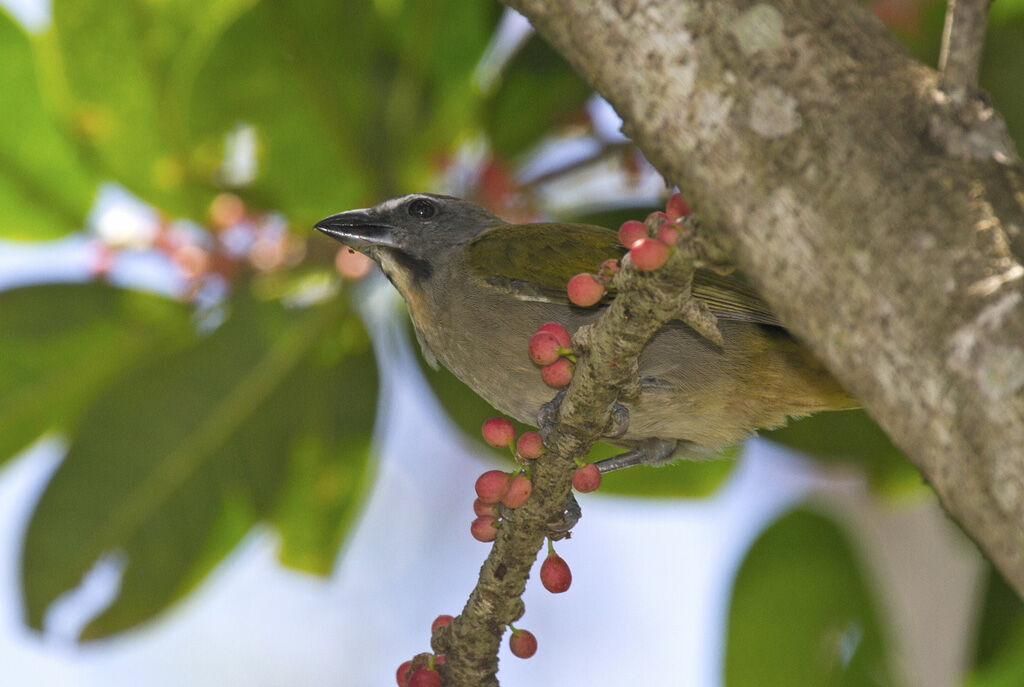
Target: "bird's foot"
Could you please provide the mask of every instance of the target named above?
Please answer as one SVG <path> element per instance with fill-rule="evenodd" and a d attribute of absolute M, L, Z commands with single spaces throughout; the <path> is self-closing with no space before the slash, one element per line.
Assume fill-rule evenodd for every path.
<path fill-rule="evenodd" d="M 547 523 L 548 535 L 549 538 L 556 541 L 571 536 L 571 530 L 582 517 L 581 509 L 572 492 L 570 492 L 567 497 L 560 516 Z"/>
<path fill-rule="evenodd" d="M 674 439 L 659 439 L 653 438 L 640 441 L 636 448 L 626 452 L 594 463 L 602 474 L 638 465 L 656 465 L 664 463 L 677 451 L 678 441 Z"/>
<path fill-rule="evenodd" d="M 610 418 L 604 434 L 604 438 L 616 438 L 622 436 L 628 430 L 629 424 L 629 412 L 627 408 L 619 403 L 615 403 L 612 408 Z"/>
<path fill-rule="evenodd" d="M 547 439 L 558 420 L 560 405 L 566 394 L 566 389 L 561 389 L 552 400 L 542 405 L 538 415 L 538 427 L 543 441 L 546 445 Z"/>

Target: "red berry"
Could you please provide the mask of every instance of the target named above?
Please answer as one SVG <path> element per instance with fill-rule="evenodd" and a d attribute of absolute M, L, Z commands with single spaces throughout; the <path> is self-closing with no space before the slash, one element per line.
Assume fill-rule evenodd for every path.
<path fill-rule="evenodd" d="M 473 509 L 476 516 L 497 516 L 496 504 L 492 503 L 486 503 L 478 498 L 474 500 Z"/>
<path fill-rule="evenodd" d="M 408 687 L 410 674 L 413 661 L 411 660 L 405 660 L 399 667 L 396 673 L 396 680 L 399 687 Z"/>
<path fill-rule="evenodd" d="M 585 493 L 592 492 L 599 488 L 601 481 L 601 472 L 595 464 L 591 463 L 579 468 L 574 472 L 572 480 L 573 486 L 576 490 Z"/>
<path fill-rule="evenodd" d="M 680 226 L 673 222 L 662 225 L 658 230 L 658 240 L 668 245 L 672 245 L 675 244 L 680 234 Z"/>
<path fill-rule="evenodd" d="M 525 659 L 532 657 L 536 653 L 537 647 L 537 641 L 534 635 L 530 632 L 526 630 L 514 630 L 511 635 L 509 641 L 509 647 L 514 656 Z"/>
<path fill-rule="evenodd" d="M 569 332 L 561 325 L 554 322 L 546 322 L 538 327 L 538 332 L 545 331 L 552 333 L 556 338 L 562 348 L 569 349 L 571 348 L 571 342 Z"/>
<path fill-rule="evenodd" d="M 666 214 L 671 219 L 676 219 L 690 215 L 691 209 L 679 193 L 676 193 L 671 196 L 666 205 Z"/>
<path fill-rule="evenodd" d="M 521 507 L 528 499 L 532 490 L 532 485 L 529 479 L 524 475 L 518 474 L 512 478 L 507 493 L 502 497 L 501 501 L 506 507 L 513 508 Z"/>
<path fill-rule="evenodd" d="M 441 678 L 438 672 L 429 668 L 420 668 L 413 672 L 409 679 L 408 687 L 441 687 Z"/>
<path fill-rule="evenodd" d="M 497 518 L 493 516 L 480 516 L 471 523 L 471 535 L 479 541 L 484 542 L 494 541 L 497 534 Z"/>
<path fill-rule="evenodd" d="M 433 634 L 439 627 L 443 627 L 449 625 L 454 619 L 452 615 L 442 614 L 437 617 L 433 622 L 431 626 L 431 633 Z"/>
<path fill-rule="evenodd" d="M 583 307 L 588 307 L 598 303 L 601 299 L 605 292 L 605 286 L 595 275 L 587 273 L 581 273 L 572 277 L 568 282 L 567 289 L 569 300 L 576 305 Z"/>
<path fill-rule="evenodd" d="M 446 654 L 438 654 L 435 658 L 435 666 L 441 666 L 445 664 L 446 658 Z"/>
<path fill-rule="evenodd" d="M 475 485 L 475 489 L 480 501 L 486 504 L 494 504 L 498 503 L 508 490 L 511 478 L 509 474 L 499 470 L 490 470 L 480 475 L 476 481 Z"/>
<path fill-rule="evenodd" d="M 541 368 L 541 374 L 543 379 L 546 384 L 554 388 L 562 388 L 568 385 L 571 381 L 573 370 L 573 365 L 567 358 L 561 358 L 551 364 Z"/>
<path fill-rule="evenodd" d="M 618 231 L 618 237 L 623 246 L 628 248 L 639 239 L 647 236 L 646 229 L 642 222 L 635 220 L 629 220 L 621 225 Z"/>
<path fill-rule="evenodd" d="M 494 447 L 499 448 L 508 447 L 515 438 L 515 430 L 513 424 L 508 419 L 501 417 L 494 417 L 485 421 L 482 426 L 481 431 L 485 442 Z"/>
<path fill-rule="evenodd" d="M 668 215 L 665 212 L 657 211 L 649 214 L 644 222 L 648 225 L 660 226 L 660 224 L 671 221 Z"/>
<path fill-rule="evenodd" d="M 561 593 L 567 591 L 571 585 L 572 577 L 568 564 L 559 556 L 555 553 L 550 553 L 541 566 L 540 578 L 543 585 L 550 593 Z"/>
<path fill-rule="evenodd" d="M 526 432 L 521 435 L 517 441 L 516 450 L 521 457 L 527 459 L 536 459 L 544 452 L 544 448 L 540 434 L 537 432 Z"/>
<path fill-rule="evenodd" d="M 599 278 L 606 282 L 610 282 L 616 273 L 620 271 L 621 267 L 619 261 L 616 259 L 609 259 L 602 263 L 599 268 Z"/>
<path fill-rule="evenodd" d="M 630 256 L 633 263 L 638 269 L 650 271 L 660 268 L 667 260 L 669 251 L 667 245 L 657 239 L 651 238 L 643 238 L 632 245 L 630 252 Z"/>
<path fill-rule="evenodd" d="M 530 338 L 529 345 L 529 355 L 534 362 L 539 365 L 547 365 L 556 361 L 561 355 L 562 348 L 559 344 L 555 335 L 547 331 L 539 331 Z"/>

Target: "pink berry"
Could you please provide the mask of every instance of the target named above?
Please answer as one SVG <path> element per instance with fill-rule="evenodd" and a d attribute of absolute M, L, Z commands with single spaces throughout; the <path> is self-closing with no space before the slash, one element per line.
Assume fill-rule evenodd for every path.
<path fill-rule="evenodd" d="M 641 270 L 649 271 L 660 268 L 667 260 L 669 251 L 667 245 L 657 239 L 651 238 L 643 238 L 632 245 L 630 251 L 630 256 L 634 266 Z"/>
<path fill-rule="evenodd" d="M 549 332 L 555 336 L 559 344 L 562 348 L 569 349 L 571 348 L 571 342 L 569 332 L 561 325 L 554 322 L 546 322 L 538 327 L 538 332 L 544 331 Z"/>
<path fill-rule="evenodd" d="M 441 678 L 438 672 L 429 668 L 424 667 L 413 672 L 409 679 L 408 687 L 441 687 Z"/>
<path fill-rule="evenodd" d="M 482 542 L 493 542 L 497 535 L 497 518 L 493 516 L 482 516 L 475 519 L 471 524 L 471 535 L 475 539 Z"/>
<path fill-rule="evenodd" d="M 513 508 L 518 508 L 525 504 L 529 497 L 532 490 L 532 486 L 531 481 L 524 475 L 518 474 L 512 478 L 507 494 L 502 497 L 501 501 L 506 507 Z"/>
<path fill-rule="evenodd" d="M 662 225 L 658 230 L 658 240 L 668 245 L 674 245 L 680 235 L 680 226 L 673 222 Z"/>
<path fill-rule="evenodd" d="M 494 417 L 485 421 L 482 426 L 481 431 L 485 442 L 494 447 L 499 448 L 508 447 L 515 438 L 515 429 L 512 423 L 508 419 L 501 417 Z"/>
<path fill-rule="evenodd" d="M 610 259 L 603 262 L 600 266 L 598 275 L 601 280 L 610 283 L 615 274 L 619 272 L 621 268 L 619 261 L 616 259 Z"/>
<path fill-rule="evenodd" d="M 591 463 L 575 470 L 572 480 L 573 486 L 576 490 L 585 493 L 591 492 L 597 490 L 601 482 L 601 472 L 595 464 Z"/>
<path fill-rule="evenodd" d="M 411 660 L 405 660 L 399 667 L 396 673 L 396 680 L 399 687 L 408 687 L 410 674 L 413 661 Z"/>
<path fill-rule="evenodd" d="M 668 215 L 665 212 L 657 211 L 649 214 L 645 220 L 645 222 L 649 227 L 650 225 L 659 226 L 663 223 L 671 221 Z"/>
<path fill-rule="evenodd" d="M 605 292 L 605 286 L 595 275 L 587 273 L 581 273 L 572 277 L 568 282 L 567 289 L 569 300 L 576 305 L 583 307 L 588 307 L 594 305 L 600 301 Z"/>
<path fill-rule="evenodd" d="M 431 626 L 431 633 L 433 634 L 439 627 L 443 627 L 449 625 L 454 619 L 452 615 L 442 614 L 437 617 L 433 622 Z"/>
<path fill-rule="evenodd" d="M 551 364 L 541 368 L 541 374 L 543 379 L 546 384 L 554 388 L 562 388 L 568 385 L 571 381 L 573 370 L 573 364 L 566 358 L 561 358 Z"/>
<path fill-rule="evenodd" d="M 666 205 L 666 214 L 671 219 L 676 219 L 690 215 L 691 209 L 680 194 L 676 193 L 671 196 Z"/>
<path fill-rule="evenodd" d="M 529 355 L 534 362 L 539 365 L 547 365 L 556 361 L 561 355 L 562 348 L 559 344 L 555 335 L 547 331 L 539 331 L 530 338 L 529 345 Z"/>
<path fill-rule="evenodd" d="M 435 666 L 441 666 L 445 664 L 446 658 L 446 654 L 441 654 L 436 655 L 435 660 Z"/>
<path fill-rule="evenodd" d="M 474 500 L 473 509 L 476 516 L 497 516 L 496 504 L 492 503 L 486 503 L 478 498 Z"/>
<path fill-rule="evenodd" d="M 526 432 L 521 435 L 517 441 L 516 450 L 521 457 L 527 459 L 537 459 L 544 451 L 544 446 L 539 432 Z"/>
<path fill-rule="evenodd" d="M 498 503 L 508 490 L 511 478 L 509 474 L 500 470 L 490 470 L 480 475 L 476 481 L 475 485 L 475 489 L 480 501 L 485 504 L 494 504 Z"/>
<path fill-rule="evenodd" d="M 567 563 L 559 556 L 555 553 L 550 553 L 541 566 L 540 578 L 543 585 L 550 593 L 562 593 L 568 590 L 571 584 L 572 578 L 571 572 Z"/>
<path fill-rule="evenodd" d="M 642 222 L 635 220 L 629 220 L 621 225 L 618 231 L 618 237 L 623 246 L 628 248 L 636 241 L 643 237 L 647 236 L 646 229 Z"/>
<path fill-rule="evenodd" d="M 525 659 L 532 657 L 536 653 L 537 647 L 537 641 L 534 635 L 530 632 L 526 630 L 514 630 L 509 640 L 509 647 L 514 656 Z"/>

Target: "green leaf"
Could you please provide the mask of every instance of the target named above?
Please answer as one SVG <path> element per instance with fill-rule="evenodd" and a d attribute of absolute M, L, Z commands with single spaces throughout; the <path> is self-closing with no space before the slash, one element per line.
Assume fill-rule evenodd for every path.
<path fill-rule="evenodd" d="M 420 188 L 427 182 L 432 153 L 447 148 L 475 122 L 479 98 L 468 77 L 493 28 L 496 6 L 474 0 L 449 0 L 439 3 L 417 3 L 390 13 L 378 3 L 326 0 L 260 2 L 227 30 L 205 62 L 196 81 L 189 114 L 189 133 L 198 149 L 218 150 L 224 135 L 241 122 L 255 126 L 259 144 L 259 176 L 247 192 L 264 205 L 284 211 L 297 225 L 308 226 L 332 210 L 359 205 L 397 192 L 398 187 Z"/>
<path fill-rule="evenodd" d="M 522 153 L 551 131 L 552 127 L 581 108 L 592 92 L 590 88 L 546 42 L 534 35 L 512 59 L 503 73 L 500 84 L 486 104 L 485 115 L 485 129 L 496 152 L 503 157 L 511 157 Z"/>
<path fill-rule="evenodd" d="M 1019 597 L 994 567 L 989 566 L 988 577 L 977 635 L 974 662 L 969 675 L 965 682 L 966 687 L 1017 687 L 1021 682 L 1021 677 L 1024 673 L 1024 605 Z"/>
<path fill-rule="evenodd" d="M 49 430 L 73 430 L 80 415 L 100 391 L 113 380 L 127 373 L 146 356 L 158 355 L 183 342 L 192 328 L 184 306 L 157 296 L 94 284 L 90 285 L 47 285 L 0 292 L 0 419 L 0 462 L 10 457 Z"/>
<path fill-rule="evenodd" d="M 241 298 L 234 301 L 228 322 L 189 348 L 139 368 L 104 393 L 85 416 L 69 452 L 40 499 L 29 526 L 23 554 L 22 583 L 29 625 L 40 627 L 45 609 L 56 597 L 73 586 L 101 555 L 119 551 L 127 560 L 118 599 L 84 629 L 83 638 L 95 638 L 128 628 L 153 616 L 193 587 L 259 518 L 270 517 L 277 509 L 283 484 L 288 482 L 292 448 L 316 436 L 316 426 L 308 423 L 309 401 L 329 397 L 333 383 L 342 386 L 333 392 L 350 401 L 365 393 L 374 399 L 375 388 L 348 388 L 342 373 L 350 354 L 366 354 L 368 343 L 360 324 L 343 310 L 343 300 L 304 311 L 286 310 L 276 303 L 260 303 Z M 365 455 L 354 451 L 338 464 L 363 474 Z M 368 432 L 365 400 L 353 401 L 355 425 Z M 344 414 L 345 401 L 336 406 Z"/>
<path fill-rule="evenodd" d="M 785 515 L 768 528 L 752 546 L 736 577 L 729 613 L 725 662 L 725 684 L 729 687 L 788 687 L 795 684 L 804 687 L 860 687 L 895 684 L 888 663 L 888 649 L 880 628 L 876 604 L 856 558 L 840 529 L 826 517 L 798 510 Z"/>
<path fill-rule="evenodd" d="M 0 209 L 0 237 L 27 240 L 51 239 L 79 229 L 90 207 L 97 183 L 82 167 L 70 142 L 57 126 L 45 105 L 39 87 L 31 42 L 23 31 L 4 11 L 0 10 L 0 90 L 4 95 L 3 115 L 0 119 Z"/>
<path fill-rule="evenodd" d="M 763 437 L 823 460 L 854 463 L 862 467 L 875 489 L 892 494 L 900 494 L 922 486 L 922 481 L 919 473 L 910 461 L 891 441 L 881 428 L 862 410 L 821 413 L 792 422 L 785 427 L 760 433 Z"/>

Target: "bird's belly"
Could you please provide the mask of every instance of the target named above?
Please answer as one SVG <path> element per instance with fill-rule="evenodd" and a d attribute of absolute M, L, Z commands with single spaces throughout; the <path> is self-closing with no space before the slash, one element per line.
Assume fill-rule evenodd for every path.
<path fill-rule="evenodd" d="M 677 321 L 669 324 L 650 340 L 639 361 L 642 389 L 640 398 L 624 404 L 631 413 L 625 441 L 649 438 L 679 439 L 703 446 L 720 447 L 741 440 L 755 429 L 783 424 L 788 415 L 800 415 L 828 408 L 814 388 L 799 381 L 808 372 L 799 356 L 788 355 L 786 347 L 774 338 L 785 334 L 769 335 L 759 326 L 743 322 L 719 321 L 726 347 L 719 348 Z M 528 355 L 528 340 L 542 323 L 555 320 L 572 332 L 600 316 L 596 311 L 569 310 L 563 306 L 525 301 L 511 302 L 503 296 L 500 303 L 470 302 L 452 308 L 450 321 L 443 327 L 427 327 L 423 333 L 440 362 L 499 411 L 534 427 L 541 406 L 553 398 L 557 390 L 548 387 Z M 751 370 L 757 370 L 758 385 L 750 384 Z M 787 336 L 788 346 L 797 346 Z"/>

